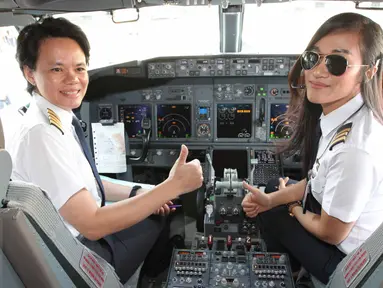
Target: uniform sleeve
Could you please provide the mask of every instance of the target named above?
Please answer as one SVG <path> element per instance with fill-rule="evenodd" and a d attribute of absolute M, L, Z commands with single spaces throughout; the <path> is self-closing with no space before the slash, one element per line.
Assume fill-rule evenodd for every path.
<path fill-rule="evenodd" d="M 334 156 L 329 163 L 329 167 L 323 196 L 322 209 L 329 215 L 335 217 L 344 222 L 349 223 L 357 220 L 361 214 L 377 184 L 378 178 L 374 162 L 371 156 L 364 151 L 356 148 L 346 148 Z"/>
<path fill-rule="evenodd" d="M 56 208 L 59 209 L 67 202 L 69 198 L 82 189 L 86 187 L 85 183 L 80 178 L 76 172 L 78 165 L 74 158 L 70 147 L 67 147 L 65 140 L 60 133 L 50 126 L 39 125 L 31 129 L 20 144 L 17 157 L 22 163 L 25 177 L 27 181 L 37 185 L 47 192 Z"/>

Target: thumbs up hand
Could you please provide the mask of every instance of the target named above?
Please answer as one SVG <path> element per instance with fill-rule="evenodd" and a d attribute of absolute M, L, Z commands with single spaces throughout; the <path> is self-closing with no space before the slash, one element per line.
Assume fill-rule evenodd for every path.
<path fill-rule="evenodd" d="M 270 195 L 260 191 L 260 190 L 252 186 L 245 182 L 244 181 L 243 186 L 243 187 L 249 191 L 250 193 L 246 194 L 246 195 L 243 200 L 242 205 L 244 211 L 248 217 L 252 218 L 257 216 L 258 214 L 268 210 L 272 208 L 272 204 L 271 202 Z"/>
<path fill-rule="evenodd" d="M 182 145 L 180 154 L 178 158 L 174 164 L 168 176 L 168 180 L 177 182 L 176 186 L 181 188 L 180 194 L 188 193 L 197 189 L 202 186 L 203 178 L 202 168 L 199 160 L 195 159 L 187 163 L 186 164 L 186 160 L 188 155 L 188 148 L 184 145 Z"/>

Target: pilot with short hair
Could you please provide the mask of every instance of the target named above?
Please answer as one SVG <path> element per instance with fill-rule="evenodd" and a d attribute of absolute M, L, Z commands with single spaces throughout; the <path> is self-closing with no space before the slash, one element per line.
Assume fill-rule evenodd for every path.
<path fill-rule="evenodd" d="M 342 259 L 365 241 L 383 223 L 383 97 L 382 93 L 383 31 L 379 25 L 367 17 L 354 13 L 343 13 L 332 17 L 319 28 L 306 49 L 290 72 L 289 83 L 292 88 L 290 104 L 290 119 L 298 119 L 295 132 L 287 148 L 291 152 L 302 152 L 305 179 L 286 187 L 284 180 L 269 183 L 265 194 L 247 184 L 243 184 L 251 193 L 247 194 L 242 204 L 248 217 L 258 216 L 262 234 L 269 251 L 289 253 L 293 271 L 299 271 L 301 266 L 323 283 L 328 283 L 329 278 Z M 305 85 L 299 85 L 296 81 L 304 75 Z"/>
<path fill-rule="evenodd" d="M 164 227 L 165 217 L 157 216 L 148 217 L 152 214 L 168 214 L 171 210 L 168 205 L 181 194 L 193 191 L 201 186 L 203 179 L 201 165 L 197 159 L 187 163 L 188 148 L 182 144 L 180 155 L 171 170 L 167 179 L 150 190 L 128 187 L 101 180 L 99 176 L 79 123 L 72 110 L 80 106 L 88 87 L 88 74 L 87 70 L 90 46 L 86 36 L 79 27 L 62 18 L 46 18 L 40 22 L 27 26 L 21 31 L 17 40 L 17 58 L 21 70 L 28 83 L 28 92 L 34 95 L 27 113 L 23 117 L 19 133 L 8 146 L 14 165 L 11 179 L 35 183 L 46 191 L 54 205 L 58 210 L 72 234 L 114 266 L 122 284 L 126 282 L 132 275 L 149 254 L 160 256 L 165 247 L 156 247 L 161 242 L 166 231 Z M 109 205 L 104 206 L 105 201 L 118 201 Z M 158 263 L 161 259 L 152 259 Z"/>

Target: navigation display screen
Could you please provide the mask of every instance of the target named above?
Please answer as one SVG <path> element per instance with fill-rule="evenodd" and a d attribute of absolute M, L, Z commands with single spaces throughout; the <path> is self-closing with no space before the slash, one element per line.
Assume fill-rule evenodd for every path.
<path fill-rule="evenodd" d="M 288 139 L 291 137 L 292 133 L 292 128 L 289 122 L 286 118 L 286 113 L 288 108 L 288 104 L 271 104 L 270 109 L 270 128 L 269 135 L 270 139 Z"/>
<path fill-rule="evenodd" d="M 143 133 L 143 130 L 141 126 L 141 122 L 143 118 L 147 118 L 151 119 L 151 105 L 132 104 L 132 105 L 118 105 L 120 121 L 124 123 L 125 130 L 129 138 L 135 138 Z"/>
<path fill-rule="evenodd" d="M 217 138 L 251 138 L 252 134 L 252 104 L 217 104 Z"/>
<path fill-rule="evenodd" d="M 178 105 L 158 104 L 157 107 L 157 125 L 158 129 L 157 134 L 158 138 L 191 138 L 191 104 L 176 104 Z"/>

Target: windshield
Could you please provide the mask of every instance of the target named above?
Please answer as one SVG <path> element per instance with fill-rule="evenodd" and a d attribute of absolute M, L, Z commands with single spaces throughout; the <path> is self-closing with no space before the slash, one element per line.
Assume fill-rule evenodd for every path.
<path fill-rule="evenodd" d="M 15 57 L 16 51 L 16 42 L 18 34 L 16 28 L 12 26 L 0 27 L 0 80 L 1 78 L 0 87 L 0 111 L 7 106 L 13 104 L 19 107 L 29 101 L 29 96 L 25 90 L 26 86 L 25 80 L 22 75 Z"/>
<path fill-rule="evenodd" d="M 114 64 L 157 57 L 220 54 L 219 47 L 219 15 L 217 6 L 168 6 L 164 5 L 141 9 L 139 21 L 130 23 L 113 23 L 110 13 L 102 12 L 62 14 L 55 17 L 65 17 L 80 26 L 85 32 L 89 39 L 91 46 L 90 70 Z M 344 12 L 356 12 L 367 16 L 383 26 L 383 11 L 357 10 L 353 1 L 294 1 L 290 3 L 262 4 L 260 8 L 254 4 L 246 4 L 243 29 L 243 44 L 242 51 L 238 54 L 299 54 L 303 51 L 313 34 L 324 21 L 333 15 Z M 15 58 L 16 50 L 16 41 L 18 33 L 15 27 L 0 27 L 0 77 L 1 81 L 0 94 L 0 115 L 5 106 L 13 105 L 17 108 L 27 103 L 31 97 L 25 92 L 26 84 Z"/>
<path fill-rule="evenodd" d="M 104 12 L 90 13 L 75 13 L 60 15 L 69 19 L 83 28 L 89 38 L 91 45 L 91 58 L 90 69 L 97 68 L 113 64 L 156 57 L 169 56 L 182 56 L 220 54 L 219 45 L 219 15 L 217 6 L 197 6 L 193 7 L 177 6 L 157 6 L 141 9 L 139 22 L 113 24 L 110 14 Z M 323 22 L 332 16 L 344 12 L 356 12 L 367 16 L 383 26 L 383 11 L 357 10 L 353 1 L 295 1 L 290 3 L 263 4 L 259 7 L 254 4 L 246 4 L 243 29 L 243 44 L 242 51 L 238 54 L 301 54 L 315 32 Z"/>

